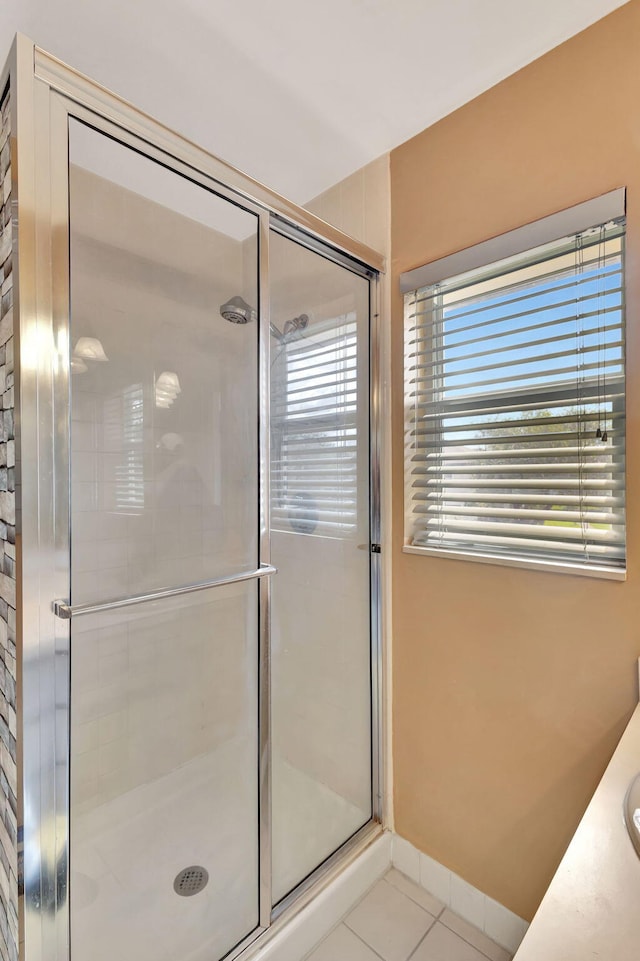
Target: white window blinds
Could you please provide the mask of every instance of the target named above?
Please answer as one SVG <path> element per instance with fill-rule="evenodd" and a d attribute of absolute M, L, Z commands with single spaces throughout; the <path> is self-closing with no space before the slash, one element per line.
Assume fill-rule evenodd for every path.
<path fill-rule="evenodd" d="M 536 561 L 556 561 L 586 568 L 625 568 L 624 222 L 622 218 L 505 260 L 405 294 L 406 543 L 412 548 Z"/>
<path fill-rule="evenodd" d="M 140 515 L 144 509 L 144 416 L 143 385 L 137 384 L 126 387 L 105 401 L 104 406 L 104 441 L 108 452 L 118 455 L 114 464 L 113 457 L 110 461 L 110 477 L 106 479 L 113 484 L 115 511 Z"/>
<path fill-rule="evenodd" d="M 339 537 L 355 533 L 356 526 L 358 470 L 357 457 L 357 412 L 358 406 L 357 331 L 355 314 L 349 314 L 305 331 L 301 337 L 282 345 L 276 353 L 272 371 L 272 523 L 275 529 Z"/>

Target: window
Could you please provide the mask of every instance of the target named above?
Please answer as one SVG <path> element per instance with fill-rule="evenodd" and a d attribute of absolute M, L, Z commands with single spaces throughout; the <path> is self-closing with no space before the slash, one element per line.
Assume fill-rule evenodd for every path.
<path fill-rule="evenodd" d="M 625 569 L 624 216 L 620 216 L 510 257 L 407 290 L 408 283 L 421 269 L 405 276 L 406 550 L 557 567 L 605 575 Z M 500 239 L 488 243 L 487 249 L 500 249 Z M 478 259 L 479 248 L 473 248 L 471 259 Z"/>
<path fill-rule="evenodd" d="M 114 509 L 119 512 L 131 514 L 141 514 L 144 510 L 144 419 L 143 388 L 141 383 L 124 388 L 108 398 L 104 403 L 104 433 L 106 448 L 109 452 L 119 455 L 119 462 L 111 463 L 111 475 L 108 479 L 113 484 L 114 494 Z"/>
<path fill-rule="evenodd" d="M 272 372 L 272 525 L 277 530 L 342 537 L 355 533 L 356 527 L 357 487 L 357 340 L 356 317 L 353 313 L 322 324 L 315 324 L 297 339 L 289 340 L 276 349 Z"/>

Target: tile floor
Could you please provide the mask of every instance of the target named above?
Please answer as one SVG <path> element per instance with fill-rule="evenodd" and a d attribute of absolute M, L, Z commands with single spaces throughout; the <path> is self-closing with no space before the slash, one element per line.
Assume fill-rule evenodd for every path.
<path fill-rule="evenodd" d="M 435 898 L 393 868 L 365 896 L 360 902 L 308 957 L 308 961 L 410 961 L 511 961 L 511 954 L 473 926 L 456 915 Z"/>

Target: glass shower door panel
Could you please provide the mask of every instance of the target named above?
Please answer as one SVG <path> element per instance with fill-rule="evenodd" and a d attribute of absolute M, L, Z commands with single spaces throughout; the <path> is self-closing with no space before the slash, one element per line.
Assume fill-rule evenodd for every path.
<path fill-rule="evenodd" d="M 258 567 L 257 340 L 257 217 L 74 120 L 70 129 L 71 605 L 96 605 L 251 571 Z M 70 906 L 72 955 L 78 961 L 136 957 L 136 961 L 212 961 L 226 953 L 258 925 L 258 593 L 255 581 L 73 617 L 71 637 L 71 779 Z M 248 305 L 245 325 L 225 321 L 220 306 L 238 296 Z"/>
<path fill-rule="evenodd" d="M 257 685 L 256 680 L 257 586 L 251 582 L 76 618 L 72 628 L 72 679 L 70 904 L 72 957 L 77 961 L 216 961 L 257 926 L 257 792 L 256 775 Z M 181 873 L 195 867 L 181 882 Z"/>
<path fill-rule="evenodd" d="M 70 130 L 71 320 L 73 536 L 73 604 L 87 603 L 200 581 L 255 568 L 258 554 L 257 485 L 257 217 L 75 121 Z M 220 308 L 234 297 L 241 297 L 253 312 L 246 324 L 228 323 Z"/>
<path fill-rule="evenodd" d="M 371 818 L 371 670 L 369 556 L 369 281 L 272 231 L 270 251 L 271 319 L 275 326 L 271 348 L 271 419 L 272 563 L 279 569 L 272 586 L 272 609 L 273 901 L 278 902 Z"/>

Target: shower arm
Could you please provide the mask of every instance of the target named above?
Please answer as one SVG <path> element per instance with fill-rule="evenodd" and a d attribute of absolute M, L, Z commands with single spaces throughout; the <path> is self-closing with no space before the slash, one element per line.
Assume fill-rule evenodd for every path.
<path fill-rule="evenodd" d="M 285 336 L 273 322 L 270 322 L 270 331 L 273 337 L 282 345 L 286 344 Z"/>

